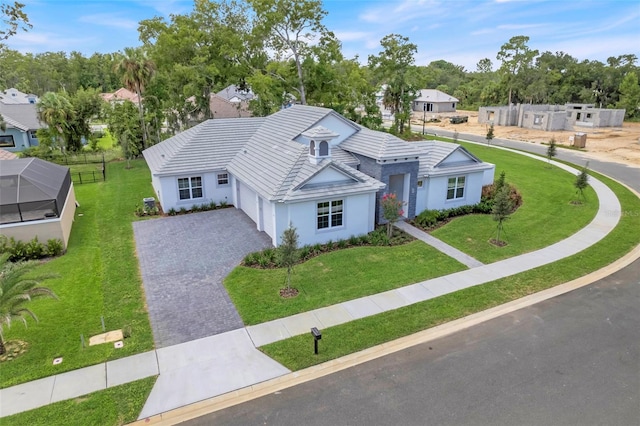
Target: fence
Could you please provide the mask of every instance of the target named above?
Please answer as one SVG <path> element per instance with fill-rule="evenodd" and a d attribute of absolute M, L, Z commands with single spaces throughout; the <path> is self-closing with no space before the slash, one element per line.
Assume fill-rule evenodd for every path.
<path fill-rule="evenodd" d="M 84 154 L 55 156 L 51 161 L 61 165 L 70 166 L 71 177 L 74 184 L 80 184 L 101 182 L 106 181 L 106 167 L 104 153 L 82 153 Z M 87 165 L 89 164 L 101 164 L 100 170 L 74 170 L 74 166 L 79 166 L 78 168 L 82 169 L 82 165 Z"/>
<path fill-rule="evenodd" d="M 106 181 L 106 169 L 103 164 L 102 170 L 95 171 L 91 171 L 75 172 L 71 171 L 71 178 L 74 184 L 80 184 L 100 182 Z"/>
<path fill-rule="evenodd" d="M 83 164 L 102 163 L 104 166 L 105 160 L 104 153 L 83 153 L 85 154 L 69 155 L 65 155 L 52 157 L 50 161 L 54 162 L 61 165 L 76 165 Z"/>

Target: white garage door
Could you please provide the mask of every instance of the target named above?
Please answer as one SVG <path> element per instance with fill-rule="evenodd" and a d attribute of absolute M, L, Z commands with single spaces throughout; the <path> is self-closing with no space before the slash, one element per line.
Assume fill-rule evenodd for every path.
<path fill-rule="evenodd" d="M 239 188 L 240 204 L 240 208 L 257 224 L 257 212 L 256 197 L 256 193 L 244 184 L 238 181 Z"/>

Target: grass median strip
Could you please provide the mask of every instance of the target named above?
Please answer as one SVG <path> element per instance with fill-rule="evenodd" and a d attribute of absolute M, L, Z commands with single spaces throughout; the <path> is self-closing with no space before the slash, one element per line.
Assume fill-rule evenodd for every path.
<path fill-rule="evenodd" d="M 621 201 L 622 217 L 617 227 L 601 241 L 586 250 L 556 262 L 515 275 L 398 309 L 323 330 L 322 346 L 319 355 L 315 356 L 310 348 L 310 336 L 303 335 L 266 345 L 259 349 L 291 370 L 298 370 L 352 353 L 502 304 L 580 277 L 603 267 L 623 256 L 640 243 L 640 199 L 623 186 L 607 178 L 592 172 L 592 174 L 609 186 Z"/>

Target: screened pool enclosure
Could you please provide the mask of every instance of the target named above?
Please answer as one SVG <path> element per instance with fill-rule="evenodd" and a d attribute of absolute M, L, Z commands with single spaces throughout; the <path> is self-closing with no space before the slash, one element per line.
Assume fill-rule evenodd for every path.
<path fill-rule="evenodd" d="M 35 158 L 26 158 L 10 160 L 0 160 L 0 224 L 16 223 L 59 218 L 62 212 L 71 187 L 71 176 L 68 168 Z"/>

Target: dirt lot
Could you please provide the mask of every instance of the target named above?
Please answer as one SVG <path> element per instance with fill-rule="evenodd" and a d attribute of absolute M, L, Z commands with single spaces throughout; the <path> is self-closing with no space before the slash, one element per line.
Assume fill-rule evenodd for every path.
<path fill-rule="evenodd" d="M 580 127 L 572 131 L 558 131 L 548 132 L 515 127 L 495 126 L 494 131 L 495 137 L 539 143 L 547 143 L 553 136 L 558 144 L 570 146 L 570 137 L 577 132 L 587 133 L 587 139 L 585 151 L 594 157 L 640 167 L 640 123 L 628 123 L 624 122 L 623 127 L 593 129 Z M 453 113 L 435 114 L 436 118 L 440 119 L 440 122 L 428 122 L 427 127 L 437 127 L 453 131 L 457 129 L 459 133 L 470 133 L 484 136 L 487 132 L 486 124 L 478 124 L 478 111 L 459 111 Z M 465 115 L 469 117 L 467 123 L 451 124 L 447 117 L 452 115 Z M 422 126 L 422 113 L 416 113 L 411 123 Z M 428 120 L 435 115 L 427 115 Z"/>

